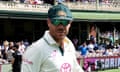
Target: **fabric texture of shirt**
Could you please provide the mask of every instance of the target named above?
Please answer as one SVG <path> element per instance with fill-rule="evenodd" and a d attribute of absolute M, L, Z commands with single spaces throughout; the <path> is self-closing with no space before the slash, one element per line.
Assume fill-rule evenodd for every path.
<path fill-rule="evenodd" d="M 83 72 L 82 68 L 80 66 L 77 62 L 75 54 L 75 49 L 71 41 L 66 37 L 65 36 L 64 43 L 64 55 L 62 55 L 60 50 L 59 47 L 59 46 L 51 36 L 49 33 L 49 31 L 46 31 L 43 37 L 34 43 L 30 46 L 28 48 L 23 57 L 22 68 L 21 72 Z"/>

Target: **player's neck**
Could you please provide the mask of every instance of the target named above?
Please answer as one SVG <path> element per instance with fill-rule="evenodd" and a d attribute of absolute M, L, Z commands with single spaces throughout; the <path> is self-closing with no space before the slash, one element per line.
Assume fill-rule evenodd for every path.
<path fill-rule="evenodd" d="M 64 44 L 63 40 L 58 42 L 57 42 L 61 48 L 64 48 Z"/>

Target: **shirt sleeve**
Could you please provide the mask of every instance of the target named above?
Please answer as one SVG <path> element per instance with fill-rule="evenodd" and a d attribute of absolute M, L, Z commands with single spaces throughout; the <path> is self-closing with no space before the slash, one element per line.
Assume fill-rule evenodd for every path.
<path fill-rule="evenodd" d="M 40 70 L 41 65 L 42 61 L 42 57 L 44 57 L 40 54 L 42 53 L 36 48 L 36 46 L 33 47 L 33 46 L 29 47 L 28 48 L 24 55 L 23 54 L 23 59 L 22 63 L 21 72 L 39 72 Z"/>
<path fill-rule="evenodd" d="M 84 72 L 81 66 L 78 64 L 77 59 L 74 59 L 74 72 Z"/>
<path fill-rule="evenodd" d="M 73 58 L 74 64 L 73 72 L 84 72 L 82 68 L 78 63 L 77 60 L 76 51 L 71 41 L 71 45 L 70 43 L 72 50 L 73 54 Z"/>

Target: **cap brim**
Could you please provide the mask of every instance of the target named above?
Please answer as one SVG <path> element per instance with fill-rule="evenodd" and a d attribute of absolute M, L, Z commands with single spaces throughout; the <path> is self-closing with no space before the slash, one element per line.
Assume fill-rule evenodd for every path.
<path fill-rule="evenodd" d="M 73 18 L 65 17 L 55 17 L 50 19 L 57 19 L 68 20 L 73 20 Z"/>

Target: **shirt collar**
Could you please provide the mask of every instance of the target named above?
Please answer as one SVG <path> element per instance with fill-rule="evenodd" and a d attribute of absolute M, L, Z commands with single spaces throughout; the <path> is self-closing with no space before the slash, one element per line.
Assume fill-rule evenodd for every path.
<path fill-rule="evenodd" d="M 51 45 L 55 45 L 59 46 L 50 34 L 48 30 L 46 31 L 45 32 L 44 37 L 43 37 L 46 42 Z M 64 43 L 69 43 L 69 39 L 66 37 L 65 36 Z"/>

